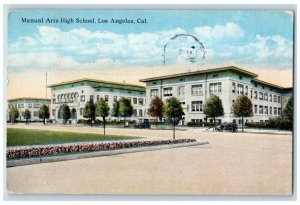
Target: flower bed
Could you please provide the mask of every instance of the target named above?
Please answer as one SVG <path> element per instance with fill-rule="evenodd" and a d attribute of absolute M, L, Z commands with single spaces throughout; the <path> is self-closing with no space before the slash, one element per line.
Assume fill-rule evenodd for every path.
<path fill-rule="evenodd" d="M 7 150 L 6 155 L 7 159 L 15 159 L 35 157 L 44 156 L 49 156 L 70 153 L 90 152 L 97 151 L 110 150 L 128 148 L 150 146 L 169 144 L 174 144 L 191 142 L 195 142 L 195 139 L 177 139 L 173 140 L 166 140 L 144 141 L 118 142 L 108 143 L 102 143 L 80 144 L 62 145 L 52 146 L 36 147 L 16 148 L 12 148 Z"/>

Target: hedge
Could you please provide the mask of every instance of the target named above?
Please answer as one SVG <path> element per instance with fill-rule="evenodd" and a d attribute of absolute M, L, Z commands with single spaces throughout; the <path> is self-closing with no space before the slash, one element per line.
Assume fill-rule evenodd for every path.
<path fill-rule="evenodd" d="M 246 126 L 254 128 L 270 128 L 277 129 L 288 130 L 292 130 L 293 128 L 293 122 L 288 119 L 282 118 L 273 118 L 266 122 L 258 122 L 246 123 Z"/>
<path fill-rule="evenodd" d="M 142 147 L 169 144 L 186 143 L 191 142 L 195 142 L 195 139 L 177 139 L 173 140 L 165 140 L 143 141 L 136 141 L 122 142 L 102 143 L 80 144 L 58 145 L 49 146 L 35 147 L 15 148 L 11 148 L 6 151 L 6 159 L 14 159 L 27 158 L 43 156 L 49 156 L 70 153 L 91 152 L 95 151 L 99 151 L 119 149 L 125 148 Z"/>
<path fill-rule="evenodd" d="M 187 125 L 189 127 L 195 127 L 210 126 L 215 126 L 220 124 L 221 123 L 207 122 L 188 122 Z"/>

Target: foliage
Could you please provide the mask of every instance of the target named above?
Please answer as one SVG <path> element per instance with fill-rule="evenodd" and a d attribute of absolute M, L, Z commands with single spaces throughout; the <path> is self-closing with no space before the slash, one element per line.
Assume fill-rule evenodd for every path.
<path fill-rule="evenodd" d="M 96 103 L 96 116 L 98 116 L 102 117 L 103 121 L 104 134 L 105 136 L 105 126 L 106 118 L 109 114 L 110 107 L 108 106 L 107 102 L 103 99 L 102 99 Z"/>
<path fill-rule="evenodd" d="M 222 103 L 222 100 L 218 97 L 220 96 L 212 95 L 207 101 L 205 104 L 204 109 L 204 114 L 208 117 L 214 118 L 214 122 L 216 117 L 222 116 L 224 115 L 224 111 Z"/>
<path fill-rule="evenodd" d="M 69 120 L 71 115 L 69 106 L 67 104 L 63 104 L 59 107 L 58 114 L 59 119 L 63 119 L 63 120 L 64 125 L 67 121 L 68 120 Z"/>
<path fill-rule="evenodd" d="M 292 130 L 293 128 L 293 121 L 292 121 L 288 119 L 278 118 L 275 118 L 271 119 L 266 122 L 258 122 L 246 123 L 246 126 L 253 128 L 268 128 L 277 129 L 288 130 Z"/>
<path fill-rule="evenodd" d="M 285 117 L 286 117 L 291 121 L 293 121 L 293 96 L 290 96 L 286 104 L 285 103 L 284 112 Z"/>
<path fill-rule="evenodd" d="M 47 105 L 43 104 L 39 109 L 39 118 L 42 119 L 43 119 L 43 123 L 45 124 L 45 120 L 48 119 L 49 119 L 50 115 L 49 111 L 49 107 Z"/>
<path fill-rule="evenodd" d="M 26 120 L 26 124 L 28 124 L 28 121 L 31 117 L 31 113 L 29 109 L 25 109 L 24 116 L 23 116 Z"/>
<path fill-rule="evenodd" d="M 19 117 L 19 112 L 17 108 L 12 108 L 9 113 L 10 121 L 14 124 Z"/>
<path fill-rule="evenodd" d="M 218 125 L 220 123 L 210 122 L 188 122 L 187 125 L 189 127 L 199 127 L 206 126 L 210 127 Z"/>
<path fill-rule="evenodd" d="M 120 101 L 118 101 L 114 103 L 113 106 L 111 115 L 114 117 L 119 117 L 120 115 Z"/>
<path fill-rule="evenodd" d="M 184 115 L 183 109 L 178 99 L 174 97 L 170 97 L 172 98 L 167 99 L 164 108 L 164 114 L 167 119 L 172 122 L 173 126 L 173 139 L 175 139 L 175 127 L 179 122 L 182 118 L 182 115 Z"/>
<path fill-rule="evenodd" d="M 157 96 L 156 96 L 151 100 L 149 108 L 149 112 L 151 117 L 162 118 L 163 116 L 163 114 L 164 110 L 163 112 L 164 106 L 163 101 Z"/>
<path fill-rule="evenodd" d="M 236 100 L 234 104 L 233 105 L 233 111 L 234 115 L 238 117 L 242 117 L 242 131 L 244 131 L 243 127 L 244 123 L 244 117 L 249 117 L 253 116 L 253 109 L 251 100 L 245 95 L 240 95 Z"/>
<path fill-rule="evenodd" d="M 120 116 L 125 117 L 123 118 L 127 117 L 131 117 L 133 113 L 133 107 L 129 99 L 125 98 L 127 97 L 122 97 L 120 100 L 119 106 L 119 110 Z"/>
<path fill-rule="evenodd" d="M 96 114 L 96 110 L 95 105 L 92 101 L 88 101 L 85 105 L 85 109 L 83 115 L 84 118 L 88 118 L 90 120 L 90 124 L 92 127 L 92 122 L 94 118 L 95 120 Z"/>

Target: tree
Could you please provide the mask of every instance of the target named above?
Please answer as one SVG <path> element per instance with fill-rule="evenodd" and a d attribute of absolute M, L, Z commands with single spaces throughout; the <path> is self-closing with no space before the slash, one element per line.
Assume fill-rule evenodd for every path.
<path fill-rule="evenodd" d="M 119 106 L 119 112 L 121 117 L 124 117 L 124 122 L 126 119 L 126 117 L 131 117 L 133 113 L 133 107 L 130 100 L 125 97 L 123 97 L 120 99 Z"/>
<path fill-rule="evenodd" d="M 151 117 L 156 117 L 156 123 L 158 120 L 159 117 L 161 119 L 163 116 L 163 107 L 164 105 L 162 100 L 157 96 L 156 96 L 151 100 L 150 105 L 149 112 Z"/>
<path fill-rule="evenodd" d="M 107 102 L 103 99 L 99 100 L 101 101 L 97 101 L 96 106 L 96 116 L 98 116 L 102 117 L 103 121 L 104 134 L 105 136 L 105 130 L 106 118 L 109 114 L 110 107 L 108 106 Z"/>
<path fill-rule="evenodd" d="M 291 95 L 288 100 L 286 104 L 285 105 L 284 110 L 284 114 L 289 120 L 293 121 L 293 96 Z"/>
<path fill-rule="evenodd" d="M 30 113 L 29 109 L 25 109 L 24 116 L 23 116 L 26 120 L 26 124 L 28 124 L 28 121 L 31 117 L 31 111 Z"/>
<path fill-rule="evenodd" d="M 71 114 L 69 106 L 66 104 L 64 104 L 60 106 L 58 112 L 58 117 L 61 119 L 63 119 L 63 123 L 64 125 L 67 121 L 68 120 L 70 119 Z"/>
<path fill-rule="evenodd" d="M 224 114 L 224 110 L 222 104 L 222 100 L 218 97 L 220 96 L 212 95 L 207 101 L 205 104 L 204 109 L 204 114 L 208 117 L 210 117 L 214 119 L 214 123 L 216 117 L 223 116 Z"/>
<path fill-rule="evenodd" d="M 93 102 L 92 101 L 88 101 L 85 105 L 85 110 L 83 116 L 84 118 L 88 118 L 90 120 L 90 124 L 92 128 L 92 122 L 95 118 L 96 113 L 95 112 L 95 106 Z"/>
<path fill-rule="evenodd" d="M 120 105 L 120 101 L 118 101 L 113 104 L 112 113 L 111 113 L 113 117 L 115 117 L 119 118 L 120 114 L 120 109 L 119 111 Z"/>
<path fill-rule="evenodd" d="M 48 119 L 50 115 L 49 111 L 49 107 L 46 105 L 44 104 L 40 107 L 39 112 L 39 118 L 43 119 L 43 122 L 45 126 L 46 119 Z"/>
<path fill-rule="evenodd" d="M 234 115 L 238 117 L 242 117 L 242 131 L 244 131 L 243 127 L 244 121 L 244 117 L 249 117 L 253 116 L 253 112 L 252 103 L 250 99 L 246 96 L 244 95 L 240 95 L 236 100 L 233 106 L 233 111 Z"/>
<path fill-rule="evenodd" d="M 175 139 L 175 127 L 179 122 L 182 118 L 182 115 L 184 115 L 183 109 L 178 99 L 174 97 L 170 97 L 172 98 L 167 99 L 164 108 L 164 114 L 167 119 L 172 122 L 173 126 L 173 139 Z"/>
<path fill-rule="evenodd" d="M 17 108 L 12 108 L 9 113 L 10 121 L 14 124 L 18 118 L 19 116 L 19 112 Z"/>

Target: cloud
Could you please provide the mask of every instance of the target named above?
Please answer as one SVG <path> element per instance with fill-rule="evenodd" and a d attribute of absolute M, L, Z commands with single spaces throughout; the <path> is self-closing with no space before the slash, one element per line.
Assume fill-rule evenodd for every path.
<path fill-rule="evenodd" d="M 245 32 L 244 31 L 240 26 L 234 23 L 230 22 L 229 22 L 224 25 L 216 25 L 213 27 L 208 26 L 198 27 L 194 28 L 194 31 L 197 36 L 201 39 L 214 40 L 223 40 L 226 38 L 231 38 L 236 39 L 234 38 L 239 38 L 243 37 Z"/>

